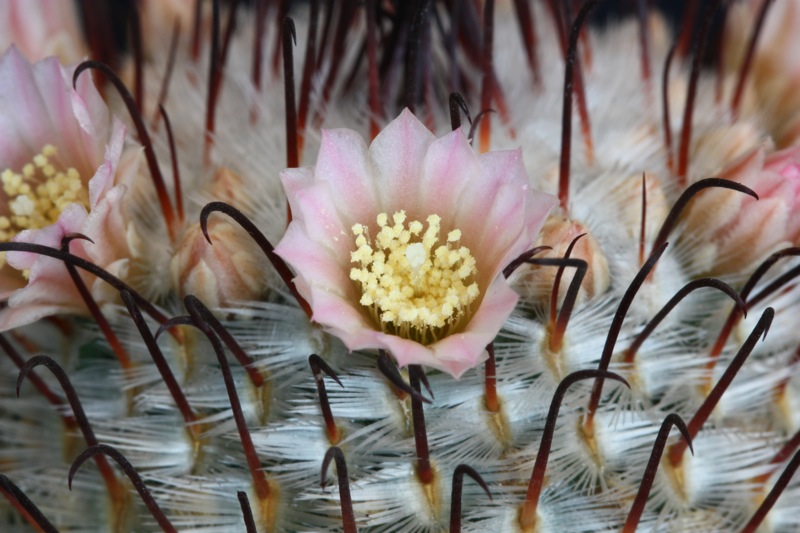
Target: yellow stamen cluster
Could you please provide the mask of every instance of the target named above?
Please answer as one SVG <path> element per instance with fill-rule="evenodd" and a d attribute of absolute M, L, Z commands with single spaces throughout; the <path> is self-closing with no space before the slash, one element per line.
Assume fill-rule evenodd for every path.
<path fill-rule="evenodd" d="M 476 262 L 469 249 L 458 244 L 462 232 L 457 229 L 449 232 L 445 243 L 438 246 L 441 218 L 434 214 L 427 217 L 428 228 L 423 232 L 423 224 L 415 219 L 406 225 L 406 211 L 399 211 L 392 215 L 393 226 L 389 224 L 389 218 L 385 212 L 377 215 L 378 233 L 372 241 L 366 226 L 357 223 L 351 228 L 355 238 L 356 250 L 351 253 L 351 262 L 360 265 L 351 269 L 350 278 L 359 283 L 362 290 L 361 305 L 372 309 L 383 330 L 425 343 L 433 342 L 465 316 L 471 303 L 480 295 L 477 282 L 470 282 L 477 273 Z"/>
<path fill-rule="evenodd" d="M 57 160 L 57 149 L 48 143 L 30 162 L 24 164 L 20 173 L 7 168 L 0 173 L 0 177 L 6 204 L 0 210 L 0 242 L 7 242 L 14 238 L 17 234 L 26 229 L 38 229 L 54 223 L 67 205 L 76 202 L 88 207 L 88 191 L 83 185 L 80 174 L 73 168 L 64 169 Z M 5 262 L 5 254 L 0 254 L 0 268 Z"/>

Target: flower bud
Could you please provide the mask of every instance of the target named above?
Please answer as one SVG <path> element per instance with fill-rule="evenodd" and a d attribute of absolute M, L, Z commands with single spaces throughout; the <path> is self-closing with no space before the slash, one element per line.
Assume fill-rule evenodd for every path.
<path fill-rule="evenodd" d="M 764 258 L 767 253 L 782 245 L 796 244 L 800 236 L 800 149 L 796 147 L 766 156 L 764 148 L 753 151 L 722 172 L 719 177 L 740 183 L 753 189 L 759 197 L 758 201 L 740 192 L 726 189 L 710 189 L 700 194 L 693 202 L 686 216 L 687 234 L 697 240 L 699 249 L 693 255 L 695 262 L 692 266 L 700 271 L 718 275 L 739 271 Z"/>
<path fill-rule="evenodd" d="M 209 235 L 213 245 L 208 243 L 202 233 L 199 223 L 191 225 L 183 234 L 171 263 L 171 273 L 173 283 L 181 297 L 190 294 L 197 296 L 210 308 L 225 307 L 236 301 L 256 299 L 262 295 L 266 287 L 266 280 L 261 253 L 242 230 L 223 219 L 217 220 L 211 219 L 208 224 Z"/>
<path fill-rule="evenodd" d="M 552 214 L 545 223 L 537 241 L 536 246 L 551 246 L 553 250 L 547 250 L 537 255 L 536 258 L 563 258 L 571 242 L 580 234 L 587 234 L 577 241 L 570 254 L 570 258 L 584 260 L 589 264 L 578 295 L 578 301 L 585 301 L 605 292 L 610 285 L 610 276 L 606 257 L 597 241 L 583 224 Z M 529 288 L 525 289 L 530 296 L 539 299 L 549 298 L 559 268 L 548 266 L 531 269 L 524 276 L 525 282 L 531 282 Z M 576 268 L 566 267 L 562 276 L 559 289 L 559 301 L 562 301 L 576 272 Z"/>
<path fill-rule="evenodd" d="M 691 173 L 694 179 L 716 176 L 733 162 L 743 157 L 764 144 L 763 134 L 755 124 L 749 121 L 740 121 L 732 125 L 716 126 L 699 133 L 692 145 L 691 159 L 692 163 Z"/>
<path fill-rule="evenodd" d="M 215 172 L 209 187 L 209 196 L 216 201 L 220 201 L 234 205 L 240 205 L 246 200 L 246 196 L 244 192 L 246 189 L 243 178 L 238 174 L 225 167 L 220 167 Z"/>

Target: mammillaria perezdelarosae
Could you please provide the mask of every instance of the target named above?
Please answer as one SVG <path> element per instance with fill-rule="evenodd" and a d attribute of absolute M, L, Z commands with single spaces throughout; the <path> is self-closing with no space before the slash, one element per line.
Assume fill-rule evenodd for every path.
<path fill-rule="evenodd" d="M 196 17 L 178 3 L 140 2 L 125 20 L 132 36 L 128 55 L 115 52 L 105 2 L 82 2 L 86 43 L 94 62 L 76 68 L 79 91 L 93 73 L 113 114 L 130 122 L 125 147 L 143 158 L 124 195 L 126 228 L 115 243 L 64 234 L 91 261 L 124 242 L 124 267 L 108 272 L 51 247 L 17 241 L 0 244 L 0 249 L 61 258 L 66 280 L 83 279 L 74 314 L 62 312 L 2 334 L 0 373 L 0 466 L 4 528 L 57 530 L 330 531 L 755 531 L 796 531 L 799 427 L 796 235 L 769 232 L 773 243 L 762 247 L 759 225 L 755 195 L 771 196 L 775 176 L 796 177 L 778 168 L 763 194 L 750 178 L 739 185 L 732 169 L 754 157 L 773 162 L 792 149 L 797 109 L 780 81 L 787 32 L 769 32 L 787 2 L 687 2 L 674 35 L 646 1 L 636 2 L 638 16 L 599 28 L 580 24 L 595 4 L 547 1 L 256 2 L 249 6 L 200 1 Z M 456 378 L 373 346 L 350 353 L 330 323 L 314 324 L 314 295 L 291 281 L 305 269 L 295 255 L 287 265 L 271 248 L 297 220 L 309 226 L 308 213 L 288 213 L 280 171 L 314 165 L 325 146 L 323 129 L 346 128 L 373 139 L 405 108 L 438 138 L 471 140 L 476 154 L 519 149 L 531 186 L 560 198 L 532 249 L 502 271 L 520 300 L 490 345 L 473 347 L 485 361 Z M 376 261 L 359 249 L 377 239 L 378 219 L 354 220 L 343 237 L 358 261 Z M 437 225 L 423 205 L 398 210 L 391 203 L 384 226 Z M 716 9 L 730 14 L 723 40 L 713 43 L 707 25 Z M 465 229 L 441 225 L 439 239 L 454 243 L 465 244 Z M 423 267 L 412 236 L 397 261 Z M 365 290 L 374 269 L 350 275 L 348 291 Z M 719 68 L 702 68 L 699 54 L 715 52 Z M 130 99 L 120 98 L 113 72 L 130 88 Z M 139 495 L 112 462 L 126 463 Z M 24 174 L 15 161 L 2 161 L 3 169 Z M 14 139 L 17 129 L 4 129 L 1 143 Z M 483 205 L 485 199 L 466 196 L 464 205 Z M 357 224 L 371 228 L 360 245 Z M 767 31 L 757 35 L 762 8 Z M 492 220 L 489 206 L 475 218 Z M 27 100 L 16 108 L 47 103 Z"/>

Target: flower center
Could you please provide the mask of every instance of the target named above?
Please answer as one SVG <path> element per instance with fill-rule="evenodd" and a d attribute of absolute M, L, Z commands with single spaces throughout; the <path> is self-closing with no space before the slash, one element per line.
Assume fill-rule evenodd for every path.
<path fill-rule="evenodd" d="M 0 182 L 6 197 L 5 206 L 0 206 L 0 242 L 6 242 L 11 240 L 22 231 L 28 229 L 38 229 L 55 223 L 63 210 L 69 204 L 77 202 L 88 208 L 89 204 L 88 193 L 77 170 L 71 167 L 65 169 L 58 159 L 56 148 L 49 144 L 43 147 L 40 153 L 34 156 L 31 161 L 23 165 L 21 172 L 16 172 L 8 168 L 0 173 Z M 5 264 L 5 254 L 0 254 L 0 268 Z"/>
<path fill-rule="evenodd" d="M 406 226 L 405 210 L 392 214 L 393 225 L 389 225 L 387 213 L 377 215 L 379 230 L 374 240 L 370 239 L 367 226 L 356 224 L 351 228 L 355 238 L 356 250 L 351 253 L 351 262 L 360 266 L 351 268 L 350 278 L 359 283 L 362 290 L 360 304 L 371 309 L 383 331 L 428 344 L 450 333 L 468 315 L 469 307 L 479 296 L 478 284 L 472 280 L 477 273 L 476 261 L 467 247 L 458 245 L 462 232 L 458 229 L 449 232 L 445 243 L 439 244 L 441 218 L 434 213 L 426 218 L 427 228 L 423 231 L 423 223 L 414 219 Z"/>

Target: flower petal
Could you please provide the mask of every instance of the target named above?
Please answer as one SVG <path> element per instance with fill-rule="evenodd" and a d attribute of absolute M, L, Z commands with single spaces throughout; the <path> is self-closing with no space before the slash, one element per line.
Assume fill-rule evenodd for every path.
<path fill-rule="evenodd" d="M 342 129 L 322 130 L 322 141 L 314 171 L 317 181 L 329 183 L 332 198 L 349 228 L 354 223 L 371 223 L 370 216 L 374 217 L 373 208 L 376 204 L 378 196 L 369 166 L 367 146 L 362 137 L 352 130 Z"/>
<path fill-rule="evenodd" d="M 63 210 L 56 224 L 33 230 L 27 230 L 20 232 L 14 240 L 18 242 L 32 243 L 60 249 L 62 237 L 68 233 L 81 232 L 87 216 L 86 210 L 78 204 L 71 204 Z M 20 270 L 31 269 L 31 279 L 35 274 L 35 264 L 41 259 L 47 259 L 40 255 L 27 252 L 7 252 L 7 263 Z M 73 247 L 81 246 L 80 241 L 74 243 Z M 52 260 L 56 262 L 63 267 L 63 262 Z"/>
<path fill-rule="evenodd" d="M 105 140 L 109 131 L 109 114 L 105 104 L 95 89 L 90 76 L 82 76 L 78 81 L 77 92 L 71 89 L 71 69 L 65 69 L 52 57 L 31 65 L 13 46 L 0 59 L 0 158 L 6 168 L 19 168 L 48 143 L 57 147 L 62 164 L 66 167 L 75 167 L 87 181 L 97 166 L 92 163 L 102 159 Z"/>
<path fill-rule="evenodd" d="M 6 167 L 18 168 L 41 149 L 52 126 L 50 119 L 44 111 L 46 107 L 41 95 L 31 67 L 13 45 L 0 59 L 0 159 Z M 51 74 L 58 62 L 53 58 L 37 64 L 40 68 Z M 56 98 L 65 96 L 59 90 L 59 79 L 54 79 L 55 83 L 51 91 Z"/>
<path fill-rule="evenodd" d="M 417 205 L 422 195 L 419 186 L 422 162 L 428 149 L 436 137 L 406 108 L 401 114 L 376 136 L 369 148 L 369 158 L 375 173 L 374 177 L 383 211 L 390 214 L 410 206 Z"/>
<path fill-rule="evenodd" d="M 453 201 L 454 197 L 462 188 L 462 184 L 480 178 L 477 174 L 479 169 L 478 158 L 460 128 L 432 142 L 429 147 L 423 161 L 419 187 L 425 194 L 420 194 L 419 202 L 413 205 L 409 215 L 421 220 L 431 214 L 436 214 L 447 217 L 454 214 L 439 212 L 443 206 L 457 206 L 458 202 Z"/>
<path fill-rule="evenodd" d="M 464 371 L 477 365 L 486 359 L 485 347 L 493 341 L 506 319 L 514 309 L 520 296 L 512 290 L 502 276 L 498 276 L 485 292 L 483 300 L 464 332 L 460 334 L 450 336 L 434 346 L 439 361 L 444 369 L 458 379 Z"/>
<path fill-rule="evenodd" d="M 102 197 L 114 186 L 117 167 L 121 156 L 126 135 L 126 129 L 123 123 L 115 118 L 113 133 L 106 147 L 105 153 L 103 157 L 104 162 L 97 170 L 89 181 L 89 203 L 92 209 L 96 206 Z"/>
<path fill-rule="evenodd" d="M 345 226 L 339 217 L 337 209 L 332 197 L 332 187 L 327 183 L 318 183 L 314 185 L 298 190 L 295 195 L 295 202 L 296 208 L 292 210 L 293 214 L 304 228 L 309 238 L 318 245 L 323 246 L 331 250 L 339 260 L 340 265 L 349 261 L 349 253 L 354 247 L 354 241 L 350 228 Z"/>
<path fill-rule="evenodd" d="M 314 170 L 310 168 L 290 168 L 284 170 L 279 174 L 283 185 L 287 200 L 292 211 L 301 212 L 300 206 L 297 203 L 296 195 L 301 190 L 314 184 Z"/>
<path fill-rule="evenodd" d="M 293 222 L 287 229 L 285 236 L 276 247 L 275 251 L 281 258 L 298 271 L 303 272 L 303 277 L 310 287 L 317 288 L 325 292 L 352 297 L 356 294 L 349 277 L 349 268 L 344 268 L 339 262 L 339 258 L 332 253 L 330 249 L 326 248 L 309 238 L 308 234 L 302 226 Z M 306 294 L 300 293 L 305 298 L 314 299 L 314 293 Z"/>
<path fill-rule="evenodd" d="M 77 17 L 77 6 L 72 2 L 41 0 L 4 0 L 0 5 L 0 49 L 7 49 L 12 43 L 20 47 L 21 52 L 30 60 L 34 61 L 57 54 L 61 61 L 68 64 L 78 60 L 86 52 Z"/>
<path fill-rule="evenodd" d="M 59 312 L 82 312 L 83 304 L 68 273 L 64 263 L 56 259 L 25 252 L 8 252 L 7 257 L 8 264 L 20 270 L 29 269 L 28 283 L 25 287 L 13 292 L 8 299 L 8 306 L 0 314 L 0 331 L 18 327 Z M 87 216 L 86 211 L 78 204 L 71 204 L 61 214 L 57 223 L 38 230 L 28 230 L 20 233 L 17 237 L 17 241 L 34 243 L 52 247 L 59 248 L 64 234 L 81 231 Z M 83 243 L 75 240 L 71 247 L 71 252 L 83 256 Z"/>
<path fill-rule="evenodd" d="M 532 246 L 536 236 L 550 211 L 557 204 L 557 199 L 551 195 L 532 190 L 529 185 L 526 171 L 522 161 L 521 150 L 491 152 L 483 154 L 478 158 L 480 169 L 479 179 L 472 179 L 458 200 L 457 222 L 462 230 L 463 242 L 472 249 L 475 257 L 488 258 L 487 264 L 490 271 L 483 274 L 494 276 L 512 260 Z"/>

